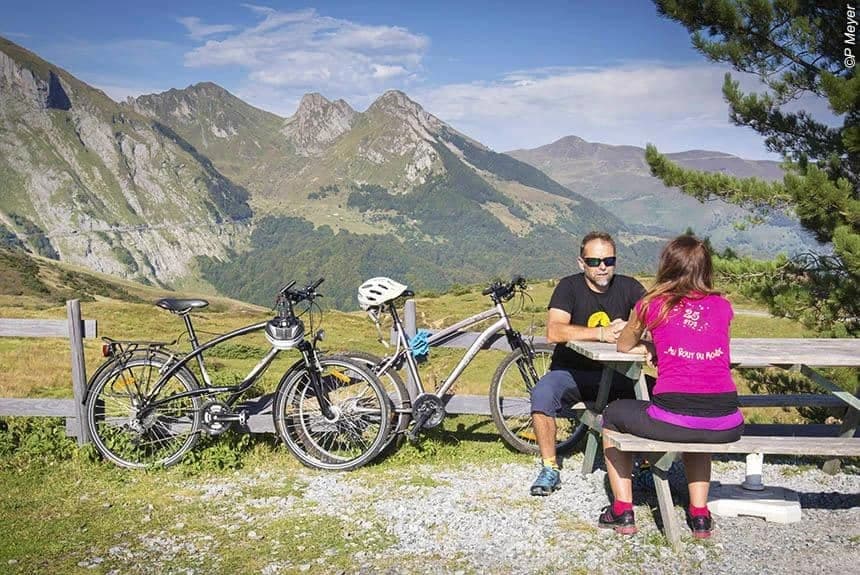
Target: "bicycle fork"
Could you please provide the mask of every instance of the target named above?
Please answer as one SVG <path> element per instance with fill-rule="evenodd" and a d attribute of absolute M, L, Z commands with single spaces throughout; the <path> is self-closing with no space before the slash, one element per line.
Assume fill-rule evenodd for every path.
<path fill-rule="evenodd" d="M 311 388 L 318 402 L 322 415 L 329 421 L 335 419 L 335 414 L 331 407 L 331 402 L 321 378 L 322 368 L 318 360 L 315 347 L 303 340 L 298 346 L 304 357 L 305 362 L 308 367 L 308 374 L 310 378 Z"/>

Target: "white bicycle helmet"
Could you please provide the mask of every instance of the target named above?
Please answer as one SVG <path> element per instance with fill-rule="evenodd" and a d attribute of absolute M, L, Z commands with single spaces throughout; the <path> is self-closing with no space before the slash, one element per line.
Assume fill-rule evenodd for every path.
<path fill-rule="evenodd" d="M 366 311 L 369 309 L 374 308 L 399 297 L 407 291 L 407 286 L 386 277 L 375 277 L 364 282 L 358 289 L 357 299 L 361 309 Z"/>

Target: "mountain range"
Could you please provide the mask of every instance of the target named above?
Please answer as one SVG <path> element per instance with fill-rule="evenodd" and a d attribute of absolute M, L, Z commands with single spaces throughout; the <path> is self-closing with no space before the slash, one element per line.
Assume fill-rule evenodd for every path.
<path fill-rule="evenodd" d="M 117 102 L 20 46 L 0 38 L 0 243 L 102 271 L 168 287 L 210 289 L 251 302 L 269 303 L 276 287 L 288 280 L 325 276 L 335 306 L 353 307 L 355 287 L 371 275 L 390 275 L 423 291 L 521 273 L 533 277 L 556 277 L 574 270 L 578 239 L 590 229 L 604 229 L 616 235 L 625 272 L 651 270 L 664 239 L 690 226 L 715 238 L 717 248 L 725 236 L 739 252 L 763 255 L 792 250 L 806 241 L 793 219 L 775 215 L 764 225 L 740 233 L 736 228 L 749 214 L 733 206 L 713 203 L 703 206 L 648 176 L 641 148 L 589 144 L 573 136 L 537 149 L 498 154 L 432 115 L 402 92 L 389 90 L 362 112 L 314 93 L 304 96 L 295 114 L 286 118 L 252 107 L 212 82 Z M 711 152 L 689 152 L 676 157 L 687 165 L 779 178 L 778 166 Z"/>
<path fill-rule="evenodd" d="M 793 253 L 805 251 L 817 245 L 814 238 L 785 213 L 753 214 L 740 207 L 717 199 L 704 204 L 674 188 L 666 188 L 661 181 L 651 176 L 642 148 L 633 146 L 616 146 L 588 142 L 575 136 L 568 136 L 550 144 L 536 148 L 508 151 L 508 155 L 533 165 L 569 189 L 591 198 L 620 218 L 631 228 L 657 234 L 681 234 L 688 226 L 701 235 L 708 236 L 719 250 L 729 246 L 738 253 L 760 257 L 771 257 L 779 253 Z M 703 150 L 666 154 L 667 158 L 685 167 L 712 172 L 724 172 L 740 177 L 754 177 L 765 180 L 781 180 L 784 174 L 778 162 L 746 160 L 726 153 Z"/>

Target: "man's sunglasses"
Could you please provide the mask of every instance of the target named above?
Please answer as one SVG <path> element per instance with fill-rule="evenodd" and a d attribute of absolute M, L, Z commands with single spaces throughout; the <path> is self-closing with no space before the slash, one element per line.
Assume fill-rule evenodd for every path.
<path fill-rule="evenodd" d="M 610 267 L 615 266 L 617 257 L 613 256 L 611 257 L 600 258 L 596 257 L 584 257 L 582 258 L 585 264 L 589 267 L 599 267 L 602 262 L 606 267 Z"/>

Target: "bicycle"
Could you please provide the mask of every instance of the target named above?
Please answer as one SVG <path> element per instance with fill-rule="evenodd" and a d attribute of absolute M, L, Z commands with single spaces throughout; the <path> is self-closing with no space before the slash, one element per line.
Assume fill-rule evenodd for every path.
<path fill-rule="evenodd" d="M 281 351 L 296 349 L 303 356 L 282 375 L 272 402 L 275 428 L 290 450 L 305 466 L 345 471 L 362 465 L 374 458 L 387 439 L 391 416 L 388 398 L 378 379 L 365 367 L 342 356 L 321 356 L 316 347 L 325 335 L 321 329 L 308 340 L 303 322 L 293 306 L 306 301 L 310 310 L 323 278 L 303 289 L 293 289 L 294 281 L 280 289 L 276 299 L 277 314 L 270 320 L 248 325 L 200 344 L 190 314 L 209 305 L 205 299 L 160 299 L 155 305 L 182 318 L 192 350 L 186 355 L 170 348 L 178 342 L 136 341 L 104 338 L 103 355 L 109 359 L 92 375 L 85 400 L 86 422 L 98 452 L 109 461 L 124 468 L 167 467 L 180 461 L 195 445 L 202 434 L 219 435 L 235 424 L 246 427 L 251 404 L 236 404 L 268 368 Z M 229 340 L 263 330 L 272 347 L 237 385 L 214 385 L 205 365 L 204 352 Z M 203 382 L 191 371 L 195 366 Z"/>
<path fill-rule="evenodd" d="M 505 442 L 518 451 L 530 454 L 540 453 L 532 427 L 530 392 L 536 383 L 550 368 L 554 346 L 545 344 L 535 344 L 513 329 L 504 304 L 519 294 L 525 298 L 527 283 L 521 276 L 515 276 L 509 283 L 495 282 L 481 292 L 492 300 L 492 307 L 430 335 L 418 345 L 428 348 L 438 346 L 459 335 L 461 330 L 493 318 L 498 319 L 480 333 L 448 376 L 433 393 L 428 393 L 423 385 L 415 356 L 415 340 L 409 337 L 398 314 L 397 305 L 400 300 L 415 295 L 406 286 L 387 278 L 373 278 L 359 287 L 359 303 L 375 323 L 382 339 L 380 316 L 385 312 L 392 318 L 395 346 L 394 354 L 383 358 L 360 352 L 352 352 L 348 357 L 366 363 L 386 385 L 395 415 L 388 443 L 402 435 L 413 441 L 422 430 L 438 426 L 446 416 L 445 405 L 446 395 L 458 378 L 485 344 L 499 332 L 503 332 L 512 351 L 500 363 L 493 376 L 489 389 L 490 410 L 494 423 Z M 568 451 L 583 438 L 588 428 L 580 419 L 582 410 L 568 409 L 557 418 L 556 448 L 561 452 Z M 408 390 L 397 371 L 405 366 L 415 384 L 415 391 Z"/>

